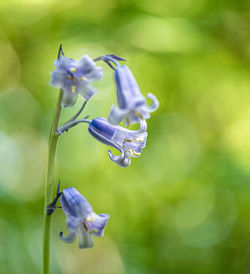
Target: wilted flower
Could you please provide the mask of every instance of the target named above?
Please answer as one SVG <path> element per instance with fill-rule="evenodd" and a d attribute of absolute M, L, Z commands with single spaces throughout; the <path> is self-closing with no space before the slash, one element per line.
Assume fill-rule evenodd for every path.
<path fill-rule="evenodd" d="M 111 125 L 106 119 L 102 118 L 94 118 L 89 125 L 89 131 L 91 135 L 101 142 L 107 145 L 115 148 L 122 153 L 118 156 L 113 155 L 110 150 L 108 151 L 110 159 L 118 165 L 122 167 L 127 167 L 130 163 L 130 157 L 136 157 L 140 156 L 143 148 L 145 147 L 147 135 L 146 128 L 147 130 L 147 125 L 145 120 L 140 120 L 140 130 L 129 130 L 125 128 L 118 126 Z"/>
<path fill-rule="evenodd" d="M 99 237 L 103 236 L 105 226 L 109 218 L 109 214 L 102 214 L 98 215 L 94 213 L 92 207 L 85 197 L 78 192 L 75 188 L 71 187 L 70 188 L 64 189 L 60 199 L 61 205 L 63 210 L 67 217 L 67 220 L 66 220 L 69 233 L 67 237 L 63 237 L 63 232 L 60 233 L 60 238 L 66 243 L 70 243 L 74 242 L 77 234 L 79 242 L 79 248 L 89 248 L 93 247 L 94 240 L 92 236 L 96 236 Z"/>
<path fill-rule="evenodd" d="M 112 107 L 108 119 L 110 123 L 118 125 L 123 119 L 125 126 L 132 124 L 138 123 L 140 119 L 148 119 L 150 116 L 150 112 L 154 111 L 158 108 L 159 104 L 158 99 L 152 94 L 148 92 L 147 97 L 154 102 L 150 105 L 147 105 L 145 97 L 142 95 L 138 85 L 131 71 L 127 66 L 118 64 L 115 70 L 114 75 L 115 80 L 117 97 L 117 101 L 119 108 L 114 105 Z"/>
<path fill-rule="evenodd" d="M 78 94 L 82 95 L 87 101 L 92 96 L 98 91 L 89 83 L 100 80 L 102 77 L 102 67 L 96 67 L 95 63 L 89 56 L 85 55 L 78 61 L 73 60 L 61 55 L 54 63 L 55 67 L 55 71 L 51 72 L 51 79 L 50 84 L 55 87 L 62 89 L 64 93 L 63 96 L 62 107 L 72 107 L 75 103 L 77 99 Z"/>

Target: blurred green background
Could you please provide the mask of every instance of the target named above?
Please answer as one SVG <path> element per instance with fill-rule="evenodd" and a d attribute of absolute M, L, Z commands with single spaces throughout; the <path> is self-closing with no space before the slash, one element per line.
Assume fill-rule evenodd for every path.
<path fill-rule="evenodd" d="M 67 56 L 78 59 L 85 53 L 93 58 L 110 53 L 124 57 L 137 79 L 143 93 L 153 92 L 160 100 L 160 107 L 148 122 L 148 141 L 141 157 L 132 160 L 131 166 L 125 169 L 118 167 L 109 160 L 106 146 L 96 141 L 88 134 L 86 125 L 80 125 L 61 137 L 59 142 L 55 181 L 60 178 L 64 188 L 74 186 L 89 200 L 97 213 L 109 213 L 111 217 L 105 232 L 105 237 L 96 239 L 94 248 L 90 250 L 79 250 L 76 242 L 69 246 L 60 241 L 58 233 L 63 230 L 66 234 L 65 215 L 58 209 L 53 219 L 52 256 L 52 273 L 79 274 L 156 274 L 160 273 L 181 274 L 193 274 L 250 273 L 250 107 L 250 73 L 249 69 L 250 53 L 250 2 L 226 0 L 131 0 L 88 1 L 76 0 L 9 0 L 0 2 L 0 235 L 0 274 L 40 273 L 43 202 L 48 134 L 58 93 L 55 88 L 49 86 L 50 75 L 60 42 Z M 104 79 L 96 84 L 99 92 L 86 107 L 85 115 L 107 117 L 111 104 L 115 102 L 115 90 L 111 70 L 104 64 L 100 64 L 104 71 Z M 71 117 L 82 103 L 80 97 L 75 108 L 64 110 L 62 121 Z"/>

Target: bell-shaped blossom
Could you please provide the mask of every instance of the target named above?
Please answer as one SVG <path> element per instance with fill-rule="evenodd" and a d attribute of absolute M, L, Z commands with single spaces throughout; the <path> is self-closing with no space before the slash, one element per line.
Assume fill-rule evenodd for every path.
<path fill-rule="evenodd" d="M 129 130 L 125 128 L 119 126 L 111 125 L 106 119 L 102 118 L 94 118 L 89 125 L 89 131 L 91 135 L 101 142 L 107 145 L 115 148 L 121 152 L 121 154 L 117 156 L 112 154 L 111 151 L 108 151 L 110 159 L 118 165 L 122 167 L 128 167 L 131 161 L 130 157 L 136 157 L 140 156 L 143 148 L 145 147 L 147 135 L 146 128 L 147 130 L 147 125 L 145 120 L 140 120 L 140 129 L 136 130 Z"/>
<path fill-rule="evenodd" d="M 71 243 L 75 241 L 76 235 L 78 235 L 79 244 L 79 248 L 89 248 L 93 247 L 94 241 L 93 236 L 100 237 L 104 235 L 104 229 L 106 225 L 109 218 L 109 214 L 102 214 L 98 215 L 94 212 L 92 207 L 85 197 L 78 192 L 75 188 L 71 187 L 64 190 L 60 198 L 61 205 L 64 212 L 66 214 L 67 220 L 66 220 L 69 233 L 67 237 L 63 237 L 63 232 L 60 233 L 60 238 L 66 243 Z"/>
<path fill-rule="evenodd" d="M 50 84 L 55 87 L 62 89 L 64 93 L 63 94 L 62 107 L 72 107 L 75 103 L 77 99 L 78 93 L 82 96 L 87 100 L 94 95 L 97 91 L 95 87 L 91 86 L 91 82 L 97 81 L 101 79 L 103 74 L 101 67 L 97 67 L 96 64 L 89 56 L 85 55 L 78 61 L 73 60 L 62 55 L 54 62 L 55 70 L 51 74 L 51 79 Z"/>
<path fill-rule="evenodd" d="M 115 68 L 114 77 L 115 81 L 118 107 L 114 105 L 112 107 L 108 119 L 110 123 L 117 125 L 123 120 L 125 126 L 132 124 L 138 123 L 140 119 L 148 119 L 150 116 L 150 112 L 154 111 L 158 108 L 159 104 L 158 100 L 153 94 L 149 93 L 147 95 L 148 99 L 152 100 L 152 104 L 148 106 L 145 98 L 142 94 L 136 81 L 133 75 L 128 66 L 118 64 L 116 70 Z"/>

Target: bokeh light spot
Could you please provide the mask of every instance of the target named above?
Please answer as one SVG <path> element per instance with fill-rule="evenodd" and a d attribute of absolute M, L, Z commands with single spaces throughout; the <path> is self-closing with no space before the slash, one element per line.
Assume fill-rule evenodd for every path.
<path fill-rule="evenodd" d="M 42 196 L 42 192 L 40 191 L 45 179 L 46 155 L 47 148 L 45 143 L 35 134 L 31 132 L 21 133 L 19 132 L 8 137 L 1 132 L 0 139 L 0 157 L 1 161 L 0 174 L 1 185 L 4 191 L 17 200 L 37 200 L 39 196 Z"/>
<path fill-rule="evenodd" d="M 154 52 L 184 52 L 193 50 L 197 50 L 200 46 L 200 43 L 202 39 L 197 29 L 190 23 L 184 19 L 178 18 L 171 18 L 163 19 L 155 17 L 146 16 L 138 17 L 124 29 L 125 35 L 128 35 L 127 40 L 132 42 L 131 43 L 135 46 L 142 49 Z"/>
<path fill-rule="evenodd" d="M 177 230 L 181 239 L 183 243 L 189 246 L 206 248 L 214 245 L 220 242 L 226 238 L 230 232 L 234 224 L 237 215 L 237 211 L 235 199 L 233 193 L 229 189 L 218 187 L 214 187 L 215 195 L 215 200 L 213 208 L 209 214 L 200 222 L 190 227 L 183 225 L 179 222 L 177 226 Z M 200 203 L 196 204 L 194 200 L 193 207 L 200 206 Z M 192 212 L 186 212 L 192 220 Z M 188 218 L 185 218 L 184 221 L 189 222 Z"/>
<path fill-rule="evenodd" d="M 190 174 L 190 173 L 195 167 L 200 157 L 200 142 L 195 129 L 190 121 L 178 114 L 167 114 L 169 115 L 159 116 L 155 121 L 155 125 L 151 130 L 154 135 L 148 138 L 148 142 L 150 139 L 150 146 L 145 150 L 144 157 L 153 160 L 145 162 L 145 173 L 154 181 L 162 180 L 164 177 L 164 182 L 176 182 L 183 179 Z"/>
<path fill-rule="evenodd" d="M 194 227 L 200 224 L 207 216 L 213 208 L 214 202 L 214 190 L 212 186 L 205 185 L 199 184 L 189 196 L 189 197 L 182 201 L 179 205 L 176 214 L 176 227 L 182 229 L 186 229 Z"/>
<path fill-rule="evenodd" d="M 0 28 L 0 61 L 1 59 L 0 66 L 0 90 L 10 88 L 15 86 L 19 83 L 21 70 L 19 57 L 18 56 L 12 45 L 4 33 L 3 33 Z"/>
<path fill-rule="evenodd" d="M 14 140 L 3 132 L 0 131 L 0 178 L 1 186 L 3 189 L 6 187 L 10 189 L 15 188 L 18 183 L 22 170 L 22 162 L 23 160 L 22 153 L 19 147 Z"/>

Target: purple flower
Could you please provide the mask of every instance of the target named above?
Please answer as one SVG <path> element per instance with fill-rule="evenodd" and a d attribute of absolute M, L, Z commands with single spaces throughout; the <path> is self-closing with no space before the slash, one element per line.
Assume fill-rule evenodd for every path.
<path fill-rule="evenodd" d="M 69 233 L 67 237 L 63 237 L 63 232 L 60 233 L 60 238 L 66 243 L 70 243 L 74 242 L 77 234 L 79 242 L 79 248 L 89 248 L 93 247 L 94 240 L 92 236 L 100 237 L 104 235 L 104 229 L 109 218 L 109 214 L 102 214 L 98 215 L 94 213 L 92 207 L 85 197 L 78 192 L 75 188 L 71 187 L 63 190 L 60 200 L 62 208 L 67 218 L 67 226 Z"/>
<path fill-rule="evenodd" d="M 89 56 L 85 55 L 78 61 L 73 60 L 66 57 L 62 55 L 54 62 L 55 70 L 51 74 L 51 79 L 50 84 L 55 87 L 62 89 L 64 93 L 63 96 L 62 107 L 72 107 L 75 103 L 77 99 L 78 94 L 82 95 L 86 100 L 93 96 L 97 91 L 90 83 L 100 80 L 102 77 L 102 67 L 96 67 L 95 63 Z"/>
<path fill-rule="evenodd" d="M 152 94 L 148 92 L 147 97 L 154 102 L 150 105 L 147 105 L 145 97 L 142 95 L 138 85 L 131 71 L 127 66 L 118 64 L 115 70 L 114 75 L 116 87 L 117 98 L 118 108 L 114 104 L 112 107 L 108 119 L 110 123 L 117 125 L 123 120 L 126 127 L 132 124 L 138 123 L 140 119 L 148 119 L 150 116 L 150 112 L 154 111 L 158 108 L 159 104 L 158 99 Z"/>
<path fill-rule="evenodd" d="M 122 167 L 126 167 L 129 166 L 131 160 L 130 157 L 136 157 L 140 156 L 143 148 L 145 147 L 147 135 L 146 128 L 147 130 L 147 125 L 145 120 L 140 120 L 140 130 L 129 130 L 125 128 L 118 126 L 111 125 L 106 119 L 102 118 L 94 118 L 89 125 L 89 131 L 91 135 L 101 142 L 107 145 L 115 148 L 122 153 L 118 156 L 113 155 L 110 150 L 108 151 L 110 159 L 118 165 Z"/>

